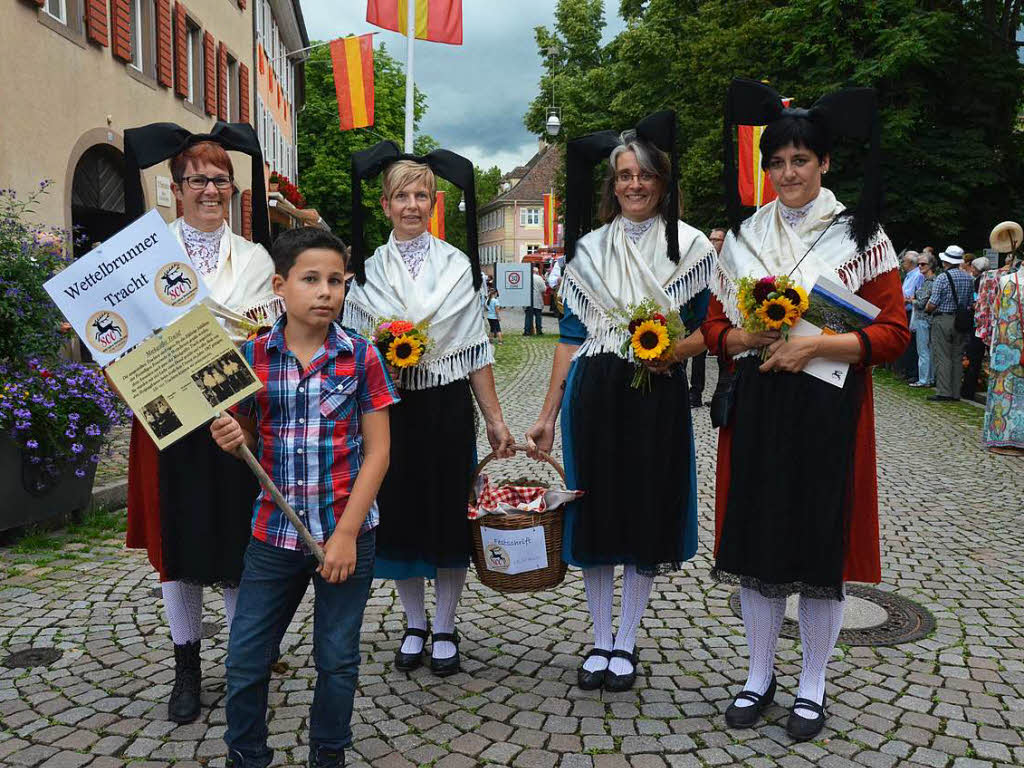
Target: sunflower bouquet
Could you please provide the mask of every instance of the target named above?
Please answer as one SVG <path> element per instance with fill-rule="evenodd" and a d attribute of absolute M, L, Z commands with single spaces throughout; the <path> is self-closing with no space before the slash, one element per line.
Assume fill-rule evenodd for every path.
<path fill-rule="evenodd" d="M 774 276 L 770 275 L 761 278 L 747 277 L 741 278 L 738 283 L 738 304 L 743 320 L 743 329 L 754 334 L 774 330 L 779 331 L 784 339 L 788 339 L 789 331 L 799 320 L 809 305 L 807 292 L 788 276 Z M 766 348 L 762 353 L 762 359 L 766 354 Z"/>
<path fill-rule="evenodd" d="M 635 373 L 631 384 L 632 388 L 648 391 L 651 385 L 651 373 L 646 363 L 664 361 L 669 359 L 674 342 L 684 334 L 685 329 L 678 313 L 671 312 L 666 316 L 659 305 L 653 299 L 647 299 L 637 304 L 631 305 L 621 312 L 622 322 L 619 328 L 627 334 L 628 338 L 622 346 L 622 355 L 628 357 L 630 350 L 636 363 Z"/>
<path fill-rule="evenodd" d="M 414 324 L 404 320 L 386 320 L 378 324 L 371 337 L 372 341 L 382 354 L 389 365 L 400 370 L 418 365 L 423 355 L 430 349 L 431 341 L 426 331 L 427 323 Z"/>

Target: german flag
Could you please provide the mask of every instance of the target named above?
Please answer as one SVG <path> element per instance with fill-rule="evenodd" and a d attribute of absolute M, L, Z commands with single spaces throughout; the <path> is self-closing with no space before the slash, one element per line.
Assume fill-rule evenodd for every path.
<path fill-rule="evenodd" d="M 373 34 L 335 39 L 330 44 L 330 48 L 339 114 L 340 128 L 342 131 L 374 125 L 374 97 Z"/>
<path fill-rule="evenodd" d="M 760 207 L 776 199 L 777 194 L 772 185 L 767 172 L 761 169 L 762 159 L 759 144 L 765 126 L 738 125 L 738 184 L 742 206 Z M 789 107 L 791 99 L 782 99 L 784 107 Z"/>
<path fill-rule="evenodd" d="M 368 0 L 366 21 L 370 24 L 407 35 L 408 3 L 415 2 L 415 37 L 419 39 L 461 46 L 463 37 L 462 22 L 462 0 Z"/>
<path fill-rule="evenodd" d="M 544 245 L 551 246 L 557 244 L 557 233 L 558 201 L 556 196 L 553 192 L 543 195 L 543 213 Z"/>
<path fill-rule="evenodd" d="M 435 237 L 442 240 L 445 240 L 445 192 L 441 191 L 437 191 L 435 205 L 428 226 L 428 231 Z"/>

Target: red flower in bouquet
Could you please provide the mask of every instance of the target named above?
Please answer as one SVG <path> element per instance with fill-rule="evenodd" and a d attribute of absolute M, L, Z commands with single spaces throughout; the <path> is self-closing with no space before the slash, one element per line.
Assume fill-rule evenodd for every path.
<path fill-rule="evenodd" d="M 753 297 L 758 304 L 765 302 L 769 297 L 771 293 L 776 292 L 776 283 L 774 277 L 769 276 L 760 279 L 756 282 L 753 288 Z"/>

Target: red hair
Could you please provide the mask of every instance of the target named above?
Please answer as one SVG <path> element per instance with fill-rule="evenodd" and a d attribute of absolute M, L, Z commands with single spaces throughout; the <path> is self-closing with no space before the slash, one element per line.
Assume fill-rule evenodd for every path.
<path fill-rule="evenodd" d="M 211 141 L 202 141 L 191 145 L 169 161 L 171 175 L 174 181 L 180 184 L 185 174 L 185 170 L 190 160 L 195 164 L 206 162 L 224 170 L 233 178 L 233 166 L 227 151 L 218 143 Z"/>

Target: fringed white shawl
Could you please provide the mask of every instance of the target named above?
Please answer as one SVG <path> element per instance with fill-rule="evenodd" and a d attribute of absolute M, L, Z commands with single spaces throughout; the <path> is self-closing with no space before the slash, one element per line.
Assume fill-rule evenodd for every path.
<path fill-rule="evenodd" d="M 575 254 L 564 270 L 560 290 L 564 303 L 580 320 L 587 329 L 587 338 L 577 351 L 575 357 L 612 353 L 632 361 L 632 349 L 623 354 L 623 346 L 628 340 L 628 333 L 620 328 L 623 320 L 614 313 L 651 298 L 666 312 L 676 311 L 707 286 L 716 260 L 714 248 L 703 233 L 681 221 L 677 222 L 680 260 L 676 264 L 668 258 L 663 226 L 658 221 L 635 244 L 625 235 L 622 216 L 618 216 L 610 223 L 589 233 L 578 241 Z"/>
<path fill-rule="evenodd" d="M 383 319 L 401 319 L 417 324 L 426 321 L 432 345 L 417 365 L 400 370 L 398 385 L 404 389 L 417 390 L 448 384 L 492 363 L 494 359 L 483 316 L 481 291 L 474 290 L 470 260 L 460 250 L 432 236 L 429 251 L 414 280 L 399 251 L 392 232 L 387 244 L 378 248 L 366 262 L 366 280 L 364 286 L 353 281 L 345 301 L 343 324 L 369 337 Z"/>
<path fill-rule="evenodd" d="M 764 206 L 742 223 L 737 236 L 731 230 L 727 235 L 711 285 L 712 292 L 722 304 L 727 317 L 737 328 L 743 324 L 737 301 L 737 281 L 745 276 L 790 275 L 809 292 L 820 275 L 839 280 L 852 292 L 857 292 L 863 285 L 889 270 L 898 268 L 897 255 L 887 235 L 880 229 L 864 251 L 859 251 L 848 229 L 846 217 L 835 219 L 845 208 L 828 189 L 822 188 L 804 219 L 793 228 L 782 217 L 778 200 Z M 749 351 L 736 357 L 754 353 Z"/>
<path fill-rule="evenodd" d="M 211 275 L 202 277 L 210 293 L 204 302 L 218 318 L 232 340 L 237 343 L 243 341 L 257 326 L 271 325 L 285 309 L 283 300 L 273 293 L 271 282 L 274 271 L 272 260 L 262 245 L 248 241 L 225 227 L 221 238 L 217 270 Z M 180 217 L 168 226 L 180 244 L 184 247 Z"/>

